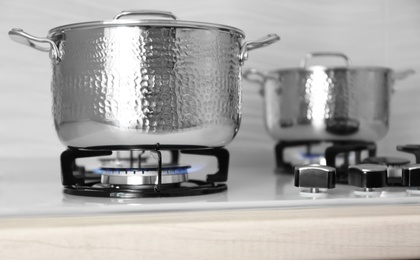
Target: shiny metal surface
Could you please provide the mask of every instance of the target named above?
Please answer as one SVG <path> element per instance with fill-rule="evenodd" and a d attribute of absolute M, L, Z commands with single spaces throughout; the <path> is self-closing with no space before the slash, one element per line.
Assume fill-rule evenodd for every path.
<path fill-rule="evenodd" d="M 378 67 L 350 67 L 351 61 L 344 55 L 347 66 L 330 68 L 321 66 L 304 67 L 292 69 L 285 69 L 272 71 L 265 74 L 251 70 L 246 71 L 244 77 L 257 82 L 262 85 L 265 105 L 265 120 L 268 132 L 274 138 L 278 140 L 348 140 L 377 141 L 384 137 L 387 132 L 389 124 L 390 102 L 394 82 L 397 77 L 391 69 Z M 306 66 L 307 55 L 301 63 Z"/>
<path fill-rule="evenodd" d="M 364 188 L 381 188 L 387 186 L 387 167 L 383 165 L 373 164 L 359 164 L 353 165 L 348 167 L 348 184 L 354 186 L 358 187 L 363 188 L 365 192 L 371 190 L 367 190 Z"/>
<path fill-rule="evenodd" d="M 248 41 L 243 44 L 241 48 L 240 56 L 240 64 L 243 65 L 244 63 L 248 58 L 248 52 L 251 50 L 267 46 L 272 44 L 280 40 L 279 36 L 275 34 L 269 34 L 257 40 L 253 41 Z"/>
<path fill-rule="evenodd" d="M 49 37 L 58 49 L 53 61 L 53 76 L 52 83 L 54 123 L 59 138 L 64 145 L 81 148 L 98 146 L 135 145 L 147 145 L 159 143 L 163 145 L 194 145 L 218 147 L 228 144 L 235 136 L 239 128 L 241 117 L 241 65 L 246 58 L 249 50 L 265 46 L 279 40 L 278 35 L 269 35 L 257 41 L 241 43 L 243 36 L 242 32 L 216 28 L 193 28 L 177 21 L 161 21 L 161 26 L 124 20 L 119 20 L 111 26 L 106 23 L 92 27 L 68 27 L 54 30 Z M 25 38 L 28 46 L 28 35 L 15 30 L 8 34 Z M 51 54 L 56 52 L 53 48 Z"/>
<path fill-rule="evenodd" d="M 332 52 L 318 52 L 314 53 L 307 53 L 302 59 L 300 63 L 300 67 L 303 68 L 307 68 L 310 60 L 316 57 L 337 57 L 343 59 L 345 62 L 346 67 L 350 67 L 352 64 L 352 63 L 349 57 L 346 55 L 342 53 Z"/>
<path fill-rule="evenodd" d="M 236 134 L 239 128 L 241 113 L 240 85 L 239 80 L 240 66 L 238 56 L 241 36 L 222 31 L 164 28 L 124 27 L 70 31 L 65 34 L 66 39 L 61 48 L 63 55 L 62 62 L 54 66 L 52 83 L 54 122 L 60 140 L 67 146 L 82 147 L 105 145 L 164 144 L 173 144 L 223 146 L 230 142 Z M 206 134 L 212 137 L 205 138 Z"/>
<path fill-rule="evenodd" d="M 29 34 L 18 28 L 15 28 L 8 32 L 10 38 L 16 42 L 20 43 L 38 50 L 51 53 L 50 54 L 50 58 L 56 63 L 60 61 L 62 57 L 59 57 L 59 52 L 58 48 L 55 43 L 55 42 L 48 38 L 37 37 Z M 48 44 L 48 47 L 46 47 L 39 44 Z"/>
<path fill-rule="evenodd" d="M 321 68 L 313 70 L 287 71 L 272 72 L 280 79 L 279 83 L 268 80 L 265 86 L 265 108 L 267 129 L 274 138 L 284 140 L 353 140 L 376 141 L 384 137 L 388 129 L 389 121 L 389 106 L 391 95 L 392 74 L 390 70 L 379 71 L 366 69 L 328 69 Z"/>
<path fill-rule="evenodd" d="M 239 34 L 243 37 L 245 36 L 243 31 L 237 28 L 230 26 L 219 24 L 180 20 L 171 12 L 156 10 L 126 10 L 116 15 L 113 20 L 84 22 L 65 25 L 53 28 L 49 30 L 49 37 L 53 37 L 54 34 L 60 34 L 69 30 L 90 29 L 97 28 L 127 26 L 139 26 L 162 27 L 172 27 L 196 29 L 215 30 L 222 30 L 229 31 L 235 34 Z M 145 19 L 119 19 L 128 16 L 155 16 L 173 19 L 171 20 L 166 19 L 162 20 L 149 18 Z"/>
<path fill-rule="evenodd" d="M 155 185 L 157 182 L 157 176 L 141 176 L 129 175 L 125 176 L 111 175 L 101 175 L 101 184 L 120 185 L 128 185 L 132 188 L 136 188 L 135 186 L 151 185 Z M 162 184 L 169 184 L 180 183 L 188 181 L 188 175 L 162 175 Z M 141 188 L 143 187 L 138 187 Z"/>
<path fill-rule="evenodd" d="M 336 180 L 336 169 L 333 167 L 322 165 L 316 165 L 313 164 L 309 165 L 296 166 L 294 169 L 294 175 L 295 181 L 294 185 L 297 187 L 302 187 L 309 188 L 312 193 L 317 190 L 321 188 L 330 189 L 335 188 Z"/>
<path fill-rule="evenodd" d="M 148 16 L 157 16 L 174 19 L 174 20 L 178 20 L 178 18 L 171 12 L 156 10 L 124 10 L 113 18 L 114 20 L 119 19 L 123 17 L 130 16 L 143 16 L 141 15 Z"/>
<path fill-rule="evenodd" d="M 402 181 L 403 185 L 416 188 L 414 189 L 418 191 L 416 192 L 420 192 L 420 164 L 409 164 L 411 165 L 407 165 L 403 166 L 401 171 Z"/>
<path fill-rule="evenodd" d="M 124 171 L 119 171 L 105 170 L 101 177 L 101 184 L 120 185 L 152 185 L 157 184 L 158 174 L 157 169 L 153 170 L 145 170 L 139 169 L 137 172 L 136 169 L 128 169 Z M 162 175 L 161 184 L 168 184 L 179 183 L 188 181 L 188 176 L 187 169 L 191 167 L 184 167 L 162 168 Z"/>

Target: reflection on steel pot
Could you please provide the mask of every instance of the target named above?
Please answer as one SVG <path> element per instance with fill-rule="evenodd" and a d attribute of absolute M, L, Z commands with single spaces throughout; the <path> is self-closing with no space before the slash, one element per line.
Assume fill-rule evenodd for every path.
<path fill-rule="evenodd" d="M 228 26 L 206 23 L 180 21 L 171 13 L 156 11 L 125 11 L 118 15 L 112 21 L 90 22 L 67 25 L 51 29 L 46 38 L 33 37 L 19 29 L 10 30 L 9 36 L 14 40 L 40 50 L 50 52 L 53 66 L 53 76 L 52 83 L 54 123 L 60 140 L 67 146 L 82 148 L 101 146 L 122 146 L 149 145 L 159 143 L 163 145 L 184 145 L 218 147 L 228 144 L 234 137 L 239 129 L 241 114 L 241 66 L 246 59 L 250 50 L 268 45 L 279 40 L 278 35 L 268 35 L 260 40 L 241 43 L 245 35 L 241 30 Z M 162 16 L 170 19 L 119 19 L 131 15 L 153 15 Z"/>
<path fill-rule="evenodd" d="M 339 53 L 308 53 L 302 61 L 299 68 L 284 69 L 263 73 L 251 68 L 244 72 L 244 78 L 259 83 L 262 87 L 261 92 L 264 96 L 265 104 L 265 119 L 269 134 L 275 139 L 284 141 L 311 140 L 328 141 L 341 140 L 375 141 L 384 137 L 388 129 L 390 96 L 393 90 L 393 84 L 396 79 L 403 79 L 415 71 L 409 70 L 397 73 L 388 68 L 376 67 L 353 67 L 350 60 L 346 55 Z M 320 56 L 326 56 L 339 57 L 345 59 L 346 65 L 341 67 L 307 66 L 308 60 Z"/>

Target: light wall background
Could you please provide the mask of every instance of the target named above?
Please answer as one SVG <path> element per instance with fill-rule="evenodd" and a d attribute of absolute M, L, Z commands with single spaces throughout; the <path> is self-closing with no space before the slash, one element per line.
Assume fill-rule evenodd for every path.
<path fill-rule="evenodd" d="M 251 52 L 245 68 L 253 67 L 263 71 L 297 66 L 304 54 L 311 51 L 338 51 L 346 54 L 352 59 L 354 66 L 383 66 L 398 70 L 411 68 L 417 71 L 416 75 L 398 83 L 391 105 L 391 124 L 387 136 L 379 142 L 379 152 L 384 155 L 403 155 L 395 150 L 397 144 L 420 143 L 420 1 L 416 0 L 265 0 L 254 1 L 246 0 L 217 0 L 207 1 L 185 0 L 135 0 L 89 0 L 54 1 L 50 0 L 0 0 L 0 157 L 8 158 L 33 157 L 57 157 L 64 148 L 59 142 L 54 130 L 51 112 L 51 95 L 50 90 L 51 68 L 48 54 L 12 42 L 6 33 L 12 28 L 22 28 L 29 33 L 38 36 L 46 36 L 48 30 L 54 27 L 71 23 L 111 19 L 123 9 L 155 9 L 171 11 L 183 20 L 209 22 L 230 25 L 245 30 L 247 40 L 253 40 L 269 33 L 276 33 L 282 37 L 281 41 L 269 47 Z M 251 163 L 272 163 L 274 141 L 265 132 L 262 113 L 263 99 L 258 94 L 258 86 L 244 81 L 243 88 L 243 119 L 239 135 L 227 147 L 236 161 L 246 160 Z"/>

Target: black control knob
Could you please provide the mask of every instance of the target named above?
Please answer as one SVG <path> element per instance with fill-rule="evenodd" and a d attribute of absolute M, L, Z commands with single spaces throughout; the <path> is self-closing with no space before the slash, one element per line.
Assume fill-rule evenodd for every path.
<path fill-rule="evenodd" d="M 420 164 L 411 164 L 413 165 L 408 165 L 403 167 L 402 170 L 402 182 L 403 186 L 414 187 L 420 187 Z"/>
<path fill-rule="evenodd" d="M 383 165 L 373 164 L 357 164 L 359 165 L 350 166 L 348 169 L 348 184 L 362 188 L 367 192 L 372 191 L 373 188 L 378 188 L 387 186 L 387 167 Z"/>
<path fill-rule="evenodd" d="M 335 188 L 335 183 L 336 169 L 332 167 L 328 166 L 316 165 L 308 165 L 304 166 L 297 166 L 294 171 L 295 177 L 295 186 L 300 187 L 309 188 L 309 193 L 318 193 L 321 191 L 318 189 L 330 189 Z"/>
<path fill-rule="evenodd" d="M 402 170 L 402 185 L 408 187 L 412 187 L 406 191 L 411 194 L 420 195 L 420 164 L 411 164 L 413 165 L 408 165 L 403 167 Z"/>
<path fill-rule="evenodd" d="M 363 160 L 363 163 L 374 164 L 378 164 L 383 165 L 387 167 L 387 186 L 401 186 L 403 181 L 402 180 L 402 167 L 406 165 L 410 164 L 410 160 L 404 158 L 394 157 L 370 157 Z"/>

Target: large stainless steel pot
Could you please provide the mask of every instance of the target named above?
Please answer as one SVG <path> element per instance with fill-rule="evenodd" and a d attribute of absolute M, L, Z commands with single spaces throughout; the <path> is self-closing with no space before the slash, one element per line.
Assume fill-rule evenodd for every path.
<path fill-rule="evenodd" d="M 228 144 L 234 137 L 239 129 L 241 116 L 241 66 L 248 57 L 248 51 L 268 45 L 279 40 L 278 35 L 268 35 L 260 40 L 242 43 L 245 34 L 237 28 L 221 25 L 177 20 L 172 13 L 156 11 L 124 11 L 110 21 L 90 22 L 66 25 L 51 29 L 46 38 L 35 37 L 24 32 L 20 29 L 12 29 L 8 35 L 14 40 L 40 50 L 49 52 L 52 60 L 53 74 L 52 80 L 53 112 L 55 127 L 61 142 L 66 146 L 82 148 L 105 146 L 167 145 L 178 145 L 218 147 Z M 153 15 L 162 16 L 170 19 L 119 19 L 131 15 Z"/>
<path fill-rule="evenodd" d="M 414 72 L 410 70 L 397 73 L 388 68 L 376 67 L 353 67 L 349 58 L 341 53 L 309 53 L 302 60 L 299 68 L 284 69 L 261 73 L 254 69 L 249 69 L 244 72 L 244 78 L 259 83 L 262 87 L 265 103 L 265 121 L 269 134 L 275 139 L 285 141 L 310 140 L 323 141 L 344 140 L 375 141 L 384 137 L 387 132 L 389 124 L 390 102 L 390 97 L 395 79 L 403 78 Z M 341 67 L 307 66 L 308 61 L 314 57 L 327 57 L 339 57 L 345 60 L 346 65 Z"/>

